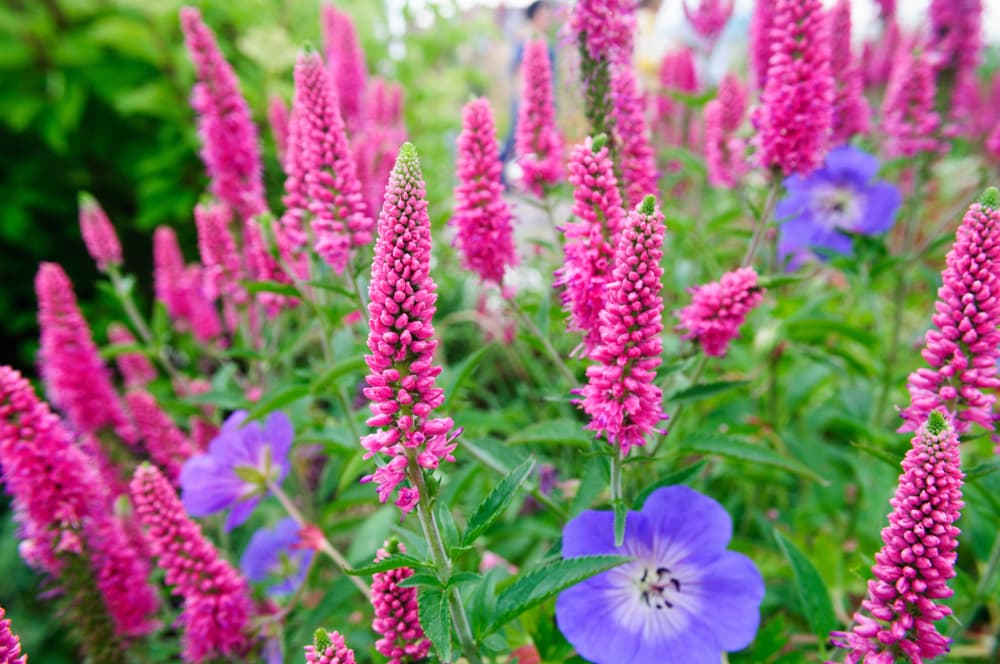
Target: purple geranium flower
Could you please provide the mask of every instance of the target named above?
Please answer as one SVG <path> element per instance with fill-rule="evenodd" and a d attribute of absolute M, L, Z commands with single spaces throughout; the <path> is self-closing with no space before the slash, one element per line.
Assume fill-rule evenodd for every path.
<path fill-rule="evenodd" d="M 774 214 L 780 223 L 779 257 L 783 260 L 790 256 L 789 268 L 793 269 L 805 259 L 813 255 L 813 249 L 848 255 L 852 252 L 852 241 L 847 233 L 874 235 L 888 231 L 892 226 L 901 203 L 901 196 L 897 187 L 889 182 L 873 180 L 879 168 L 878 160 L 872 155 L 846 144 L 829 152 L 822 167 L 806 177 L 794 175 L 784 181 L 788 195 L 778 203 Z"/>
<path fill-rule="evenodd" d="M 287 516 L 270 529 L 260 529 L 252 537 L 240 561 L 240 567 L 245 576 L 251 581 L 260 582 L 273 578 L 281 579 L 279 583 L 267 587 L 267 595 L 280 595 L 294 593 L 304 580 L 314 551 L 301 545 L 300 526 L 293 518 Z"/>
<path fill-rule="evenodd" d="M 208 453 L 191 457 L 183 466 L 180 476 L 184 508 L 193 516 L 200 518 L 232 507 L 224 527 L 228 531 L 245 522 L 262 497 L 268 494 L 270 484 L 279 485 L 290 471 L 288 456 L 294 435 L 293 427 L 287 416 L 278 411 L 272 412 L 262 424 L 256 420 L 243 426 L 247 411 L 236 411 L 226 420 L 216 438 L 211 441 Z"/>
<path fill-rule="evenodd" d="M 722 652 L 743 649 L 753 640 L 759 624 L 759 606 L 765 591 L 762 577 L 752 561 L 744 555 L 726 550 L 733 530 L 730 517 L 718 502 L 686 486 L 669 486 L 652 492 L 640 512 L 627 513 L 623 545 L 615 547 L 612 511 L 586 511 L 569 522 L 563 531 L 563 557 L 602 554 L 624 555 L 635 559 L 563 591 L 556 600 L 556 617 L 559 629 L 582 657 L 598 664 L 659 664 L 682 661 L 691 664 L 718 664 Z"/>

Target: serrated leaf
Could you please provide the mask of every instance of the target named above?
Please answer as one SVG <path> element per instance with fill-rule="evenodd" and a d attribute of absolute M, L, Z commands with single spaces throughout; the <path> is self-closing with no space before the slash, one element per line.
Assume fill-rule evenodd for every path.
<path fill-rule="evenodd" d="M 435 508 L 438 523 L 446 550 L 459 545 L 459 533 L 458 528 L 450 509 L 444 502 L 438 502 Z"/>
<path fill-rule="evenodd" d="M 593 436 L 586 433 L 580 422 L 567 418 L 542 421 L 528 426 L 510 436 L 506 441 L 508 445 L 537 444 L 560 445 L 570 445 L 576 447 L 589 447 Z"/>
<path fill-rule="evenodd" d="M 750 382 L 746 380 L 740 380 L 738 381 L 721 381 L 696 384 L 673 393 L 668 399 L 671 402 L 676 403 L 686 401 L 694 401 L 699 400 L 746 385 Z"/>
<path fill-rule="evenodd" d="M 721 436 L 700 436 L 696 435 L 687 437 L 679 443 L 678 449 L 683 451 L 719 455 L 725 457 L 779 468 L 806 477 L 825 486 L 828 482 L 802 463 L 792 458 L 782 456 L 767 448 L 753 444 L 738 438 Z"/>
<path fill-rule="evenodd" d="M 247 421 L 257 419 L 269 413 L 309 395 L 310 389 L 308 385 L 298 384 L 300 385 L 292 385 L 285 388 L 269 394 L 251 408 L 247 417 Z"/>
<path fill-rule="evenodd" d="M 827 640 L 830 632 L 836 629 L 838 625 L 828 590 L 814 565 L 796 546 L 779 531 L 774 530 L 776 541 L 792 568 L 795 577 L 798 594 L 807 620 L 813 632 L 819 639 L 821 643 Z"/>
<path fill-rule="evenodd" d="M 452 662 L 451 620 L 446 592 L 434 589 L 421 590 L 418 595 L 420 624 L 424 632 L 431 641 L 441 662 Z"/>
<path fill-rule="evenodd" d="M 447 395 L 443 407 L 444 412 L 449 412 L 452 403 L 462 386 L 478 365 L 485 353 L 491 348 L 492 344 L 487 344 L 480 348 L 467 358 L 457 370 L 445 393 Z"/>
<path fill-rule="evenodd" d="M 466 545 L 470 544 L 494 522 L 499 518 L 512 501 L 518 488 L 521 484 L 534 469 L 536 461 L 532 458 L 528 458 L 516 467 L 498 483 L 496 487 L 486 496 L 469 519 L 466 531 L 461 542 Z"/>
<path fill-rule="evenodd" d="M 450 587 L 454 587 L 472 583 L 478 583 L 482 578 L 481 574 L 465 571 L 460 571 L 453 574 L 449 579 L 447 585 Z"/>
<path fill-rule="evenodd" d="M 547 600 L 567 588 L 600 573 L 629 561 L 627 556 L 585 556 L 559 560 L 531 570 L 518 576 L 515 581 L 502 592 L 497 601 L 497 613 L 492 625 L 491 632 L 512 620 L 522 613 Z"/>
<path fill-rule="evenodd" d="M 431 564 L 409 555 L 403 554 L 398 554 L 389 557 L 377 562 L 357 568 L 349 569 L 345 569 L 345 573 L 354 576 L 365 576 L 380 572 L 407 567 L 412 568 L 423 568 L 428 569 L 433 567 Z"/>
<path fill-rule="evenodd" d="M 440 580 L 433 574 L 422 573 L 416 574 L 401 580 L 396 584 L 400 587 L 427 587 L 444 589 L 444 587 Z"/>
<path fill-rule="evenodd" d="M 704 459 L 687 467 L 671 473 L 663 477 L 641 491 L 636 498 L 633 504 L 633 509 L 640 510 L 650 494 L 657 489 L 662 487 L 676 485 L 685 483 L 688 479 L 698 474 L 707 463 Z"/>
<path fill-rule="evenodd" d="M 343 376 L 354 372 L 361 371 L 367 366 L 363 356 L 356 356 L 336 363 L 324 371 L 312 381 L 309 387 L 309 392 L 315 395 L 327 390 L 334 381 Z"/>
<path fill-rule="evenodd" d="M 497 599 L 496 594 L 496 586 L 499 570 L 493 569 L 486 573 L 472 594 L 468 607 L 469 616 L 475 636 L 481 637 L 490 624 L 494 617 Z"/>

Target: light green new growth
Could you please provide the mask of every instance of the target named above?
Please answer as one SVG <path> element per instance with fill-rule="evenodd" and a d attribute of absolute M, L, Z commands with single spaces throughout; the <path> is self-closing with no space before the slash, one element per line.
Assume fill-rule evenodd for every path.
<path fill-rule="evenodd" d="M 318 653 L 324 653 L 328 648 L 332 646 L 332 642 L 327 631 L 327 630 L 320 628 L 315 631 L 314 638 L 314 647 Z"/>
<path fill-rule="evenodd" d="M 1000 191 L 995 187 L 989 187 L 980 195 L 978 202 L 984 207 L 994 210 L 1000 209 Z"/>
<path fill-rule="evenodd" d="M 937 436 L 947 428 L 948 424 L 946 419 L 940 412 L 935 410 L 929 414 L 927 422 L 927 431 L 932 435 Z"/>
<path fill-rule="evenodd" d="M 607 135 L 603 133 L 596 135 L 592 140 L 592 151 L 595 153 L 599 152 L 602 149 L 607 145 L 608 139 Z"/>
<path fill-rule="evenodd" d="M 651 215 L 655 212 L 656 204 L 656 199 L 654 195 L 648 194 L 642 201 L 639 206 L 639 213 L 646 215 Z"/>

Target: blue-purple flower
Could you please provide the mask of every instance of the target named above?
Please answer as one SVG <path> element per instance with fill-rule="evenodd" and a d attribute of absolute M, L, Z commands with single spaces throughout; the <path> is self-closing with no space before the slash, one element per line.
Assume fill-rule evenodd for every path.
<path fill-rule="evenodd" d="M 299 534 L 300 526 L 293 518 L 287 516 L 270 529 L 260 529 L 252 537 L 240 560 L 240 567 L 245 577 L 254 582 L 273 580 L 279 581 L 267 588 L 267 595 L 281 595 L 294 593 L 304 580 L 314 552 L 303 545 Z"/>
<path fill-rule="evenodd" d="M 794 175 L 784 181 L 788 195 L 776 205 L 775 215 L 781 226 L 778 246 L 779 256 L 783 261 L 790 256 L 789 268 L 793 268 L 808 258 L 816 255 L 813 249 L 847 255 L 852 253 L 852 241 L 849 234 L 876 235 L 888 231 L 892 226 L 901 203 L 901 196 L 897 187 L 889 182 L 874 179 L 879 167 L 877 159 L 872 155 L 852 146 L 845 145 L 829 152 L 822 167 L 805 177 Z"/>
<path fill-rule="evenodd" d="M 625 555 L 634 559 L 561 592 L 556 601 L 556 618 L 560 630 L 582 657 L 597 664 L 663 664 L 673 662 L 692 664 L 718 664 L 722 652 L 742 649 L 752 642 L 759 624 L 759 606 L 765 591 L 762 577 L 753 562 L 744 555 L 726 550 L 733 529 L 730 517 L 718 502 L 686 486 L 669 486 L 652 492 L 640 512 L 627 513 L 623 545 L 615 547 L 614 516 L 611 511 L 586 511 L 569 522 L 563 531 L 563 557 L 603 554 Z"/>
<path fill-rule="evenodd" d="M 191 516 L 201 517 L 232 508 L 224 525 L 227 531 L 245 522 L 262 497 L 269 493 L 271 485 L 278 486 L 288 474 L 290 467 L 288 458 L 294 434 L 293 427 L 287 416 L 277 411 L 271 413 L 263 423 L 255 421 L 243 425 L 247 415 L 247 411 L 236 411 L 226 420 L 216 438 L 211 441 L 208 453 L 192 457 L 184 464 L 180 476 L 183 505 Z"/>

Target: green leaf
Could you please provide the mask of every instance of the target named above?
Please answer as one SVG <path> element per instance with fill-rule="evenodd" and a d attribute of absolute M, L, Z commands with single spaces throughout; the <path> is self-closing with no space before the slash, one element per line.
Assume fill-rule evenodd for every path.
<path fill-rule="evenodd" d="M 245 281 L 244 285 L 249 293 L 259 293 L 263 292 L 272 293 L 294 297 L 301 297 L 301 293 L 294 285 L 271 281 Z"/>
<path fill-rule="evenodd" d="M 996 460 L 983 463 L 967 471 L 965 481 L 967 482 L 971 482 L 975 481 L 999 471 L 1000 471 L 1000 460 Z"/>
<path fill-rule="evenodd" d="M 309 392 L 314 395 L 324 392 L 330 388 L 334 381 L 341 377 L 364 369 L 366 364 L 363 356 L 356 356 L 336 363 L 318 376 L 313 380 L 309 387 Z"/>
<path fill-rule="evenodd" d="M 575 516 L 590 508 L 593 502 L 609 484 L 610 474 L 607 457 L 601 457 L 592 460 L 587 464 L 582 477 L 571 507 L 570 516 Z"/>
<path fill-rule="evenodd" d="M 416 569 L 417 568 L 433 569 L 431 564 L 409 555 L 403 554 L 396 554 L 377 562 L 357 568 L 351 569 L 345 569 L 345 573 L 354 576 L 365 576 L 380 572 L 407 567 Z"/>
<path fill-rule="evenodd" d="M 649 495 L 657 489 L 662 487 L 683 484 L 689 479 L 697 474 L 704 468 L 707 463 L 704 459 L 684 468 L 673 472 L 663 477 L 641 491 L 636 498 L 633 504 L 633 508 L 637 510 L 641 509 Z"/>
<path fill-rule="evenodd" d="M 443 407 L 443 412 L 450 412 L 451 404 L 462 386 L 478 365 L 485 353 L 491 348 L 492 344 L 486 344 L 467 358 L 457 370 L 445 393 L 447 395 Z"/>
<path fill-rule="evenodd" d="M 448 580 L 447 586 L 454 587 L 472 583 L 479 583 L 483 577 L 479 574 L 466 571 L 460 571 L 453 574 Z"/>
<path fill-rule="evenodd" d="M 808 478 L 825 486 L 829 483 L 802 463 L 794 459 L 782 456 L 767 448 L 733 437 L 702 435 L 694 435 L 686 438 L 678 445 L 678 449 L 689 452 L 717 455 L 752 463 L 766 465 L 782 469 Z"/>
<path fill-rule="evenodd" d="M 595 575 L 629 561 L 629 557 L 603 555 L 601 556 L 585 556 L 559 560 L 533 569 L 518 576 L 516 580 L 501 593 L 497 602 L 497 613 L 490 631 L 497 629 L 526 611 L 556 595 L 563 590 Z"/>
<path fill-rule="evenodd" d="M 585 433 L 584 429 L 578 421 L 566 418 L 542 421 L 526 427 L 510 436 L 507 440 L 507 445 L 538 444 L 561 445 L 570 445 L 576 447 L 589 447 L 592 436 Z"/>
<path fill-rule="evenodd" d="M 888 465 L 898 471 L 903 457 L 896 458 L 886 448 L 859 441 L 851 441 L 850 445 L 867 454 L 886 463 Z"/>
<path fill-rule="evenodd" d="M 837 335 L 851 339 L 868 348 L 876 347 L 877 339 L 873 334 L 833 318 L 802 319 L 789 321 L 785 325 L 786 333 L 789 339 L 800 341 L 816 341 L 825 339 L 830 335 Z"/>
<path fill-rule="evenodd" d="M 420 574 L 415 574 L 402 580 L 396 584 L 400 587 L 427 587 L 443 589 L 444 587 L 440 580 L 435 574 L 422 573 Z"/>
<path fill-rule="evenodd" d="M 837 628 L 838 624 L 833 609 L 829 593 L 818 571 L 809 559 L 788 539 L 779 531 L 775 529 L 774 534 L 779 547 L 790 564 L 795 575 L 796 585 L 806 618 L 813 632 L 823 644 L 828 638 L 829 633 Z"/>
<path fill-rule="evenodd" d="M 437 518 L 438 523 L 446 549 L 451 549 L 459 544 L 459 532 L 452 513 L 448 505 L 443 502 L 438 501 L 434 508 Z"/>
<path fill-rule="evenodd" d="M 309 395 L 310 390 L 308 385 L 300 384 L 298 385 L 292 385 L 285 388 L 269 394 L 256 404 L 249 412 L 247 419 L 252 420 L 257 419 L 269 413 Z"/>
<path fill-rule="evenodd" d="M 493 490 L 483 500 L 469 519 L 468 526 L 461 542 L 466 545 L 470 544 L 494 522 L 500 517 L 512 501 L 518 488 L 522 483 L 535 468 L 535 462 L 534 458 L 528 458 L 520 464 L 501 480 Z"/>
<path fill-rule="evenodd" d="M 419 618 L 421 626 L 432 643 L 441 662 L 452 662 L 451 620 L 446 592 L 435 589 L 419 591 L 418 599 L 419 605 Z"/>
<path fill-rule="evenodd" d="M 741 380 L 737 381 L 722 381 L 696 384 L 673 393 L 668 400 L 674 403 L 686 401 L 694 401 L 702 399 L 743 386 L 750 382 L 746 380 Z"/>

